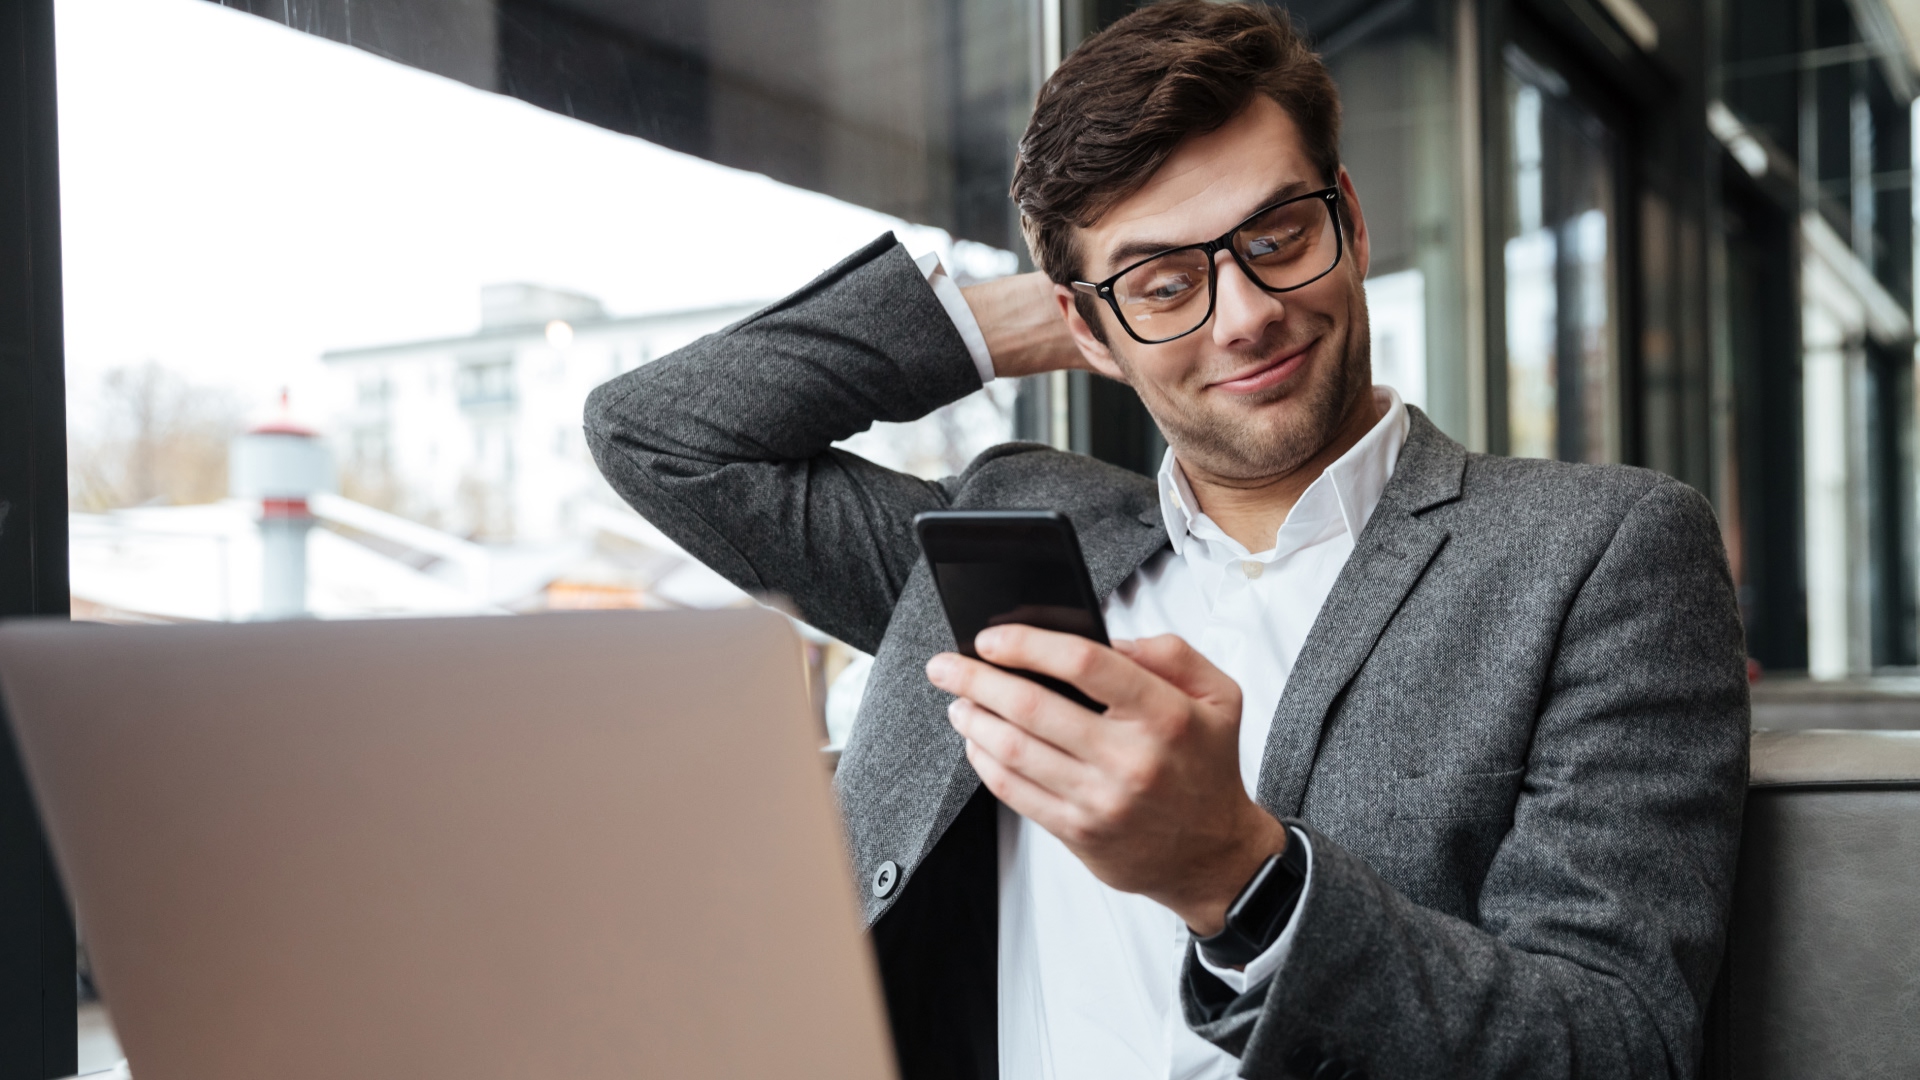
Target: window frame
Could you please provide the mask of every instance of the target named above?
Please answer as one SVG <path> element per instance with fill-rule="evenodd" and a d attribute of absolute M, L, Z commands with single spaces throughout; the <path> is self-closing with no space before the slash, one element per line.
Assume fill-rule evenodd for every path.
<path fill-rule="evenodd" d="M 64 374 L 53 0 L 23 0 L 0 7 L 0 125 L 0 617 L 65 618 L 69 615 Z M 73 922 L 11 735 L 0 716 L 0 1080 L 48 1080 L 77 1072 L 76 960 Z"/>

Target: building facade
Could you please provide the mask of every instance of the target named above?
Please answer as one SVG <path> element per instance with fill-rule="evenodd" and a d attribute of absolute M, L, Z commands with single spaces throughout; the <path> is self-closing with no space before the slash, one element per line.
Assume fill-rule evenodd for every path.
<path fill-rule="evenodd" d="M 594 387 L 759 310 L 760 302 L 614 317 L 593 296 L 516 282 L 483 288 L 480 327 L 471 335 L 328 351 L 322 357 L 331 378 L 333 408 L 324 428 L 335 444 L 343 495 L 463 539 L 491 545 L 548 546 L 589 538 L 617 517 L 641 524 L 603 481 L 583 437 L 581 412 Z M 1012 436 L 1013 384 L 996 384 L 913 423 L 881 423 L 842 442 L 847 448 L 898 469 L 931 478 L 957 472 L 977 453 Z M 649 544 L 666 545 L 664 537 L 649 535 Z"/>
<path fill-rule="evenodd" d="M 755 304 L 616 318 L 591 296 L 529 284 L 500 284 L 483 290 L 479 330 L 468 336 L 329 351 L 322 356 L 333 377 L 335 412 L 326 427 L 338 444 L 343 494 L 459 536 L 488 542 L 552 542 L 581 532 L 583 507 L 609 501 L 581 432 L 581 405 L 594 386 L 751 313 Z"/>

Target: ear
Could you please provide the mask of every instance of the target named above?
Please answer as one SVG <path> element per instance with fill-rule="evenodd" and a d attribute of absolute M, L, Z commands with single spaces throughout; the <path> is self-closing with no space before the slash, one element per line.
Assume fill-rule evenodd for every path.
<path fill-rule="evenodd" d="M 1370 264 L 1370 243 L 1363 212 L 1356 188 L 1348 171 L 1342 165 L 1338 173 L 1337 182 L 1342 192 L 1345 212 L 1352 224 L 1351 252 L 1354 266 L 1360 279 L 1365 280 Z"/>
<path fill-rule="evenodd" d="M 1123 383 L 1128 381 L 1107 345 L 1100 340 L 1082 316 L 1076 301 L 1077 294 L 1071 287 L 1055 283 L 1053 287 L 1054 297 L 1075 344 L 1088 365 L 1097 373 Z"/>

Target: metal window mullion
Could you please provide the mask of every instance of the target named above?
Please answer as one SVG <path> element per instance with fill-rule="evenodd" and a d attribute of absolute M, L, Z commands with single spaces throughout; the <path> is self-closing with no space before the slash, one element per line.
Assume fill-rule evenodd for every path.
<path fill-rule="evenodd" d="M 64 373 L 61 314 L 53 0 L 22 0 L 0 6 L 0 616 L 66 616 L 68 609 Z M 75 951 L 72 924 L 22 770 L 0 714 L 0 1080 L 44 1080 L 76 1072 Z"/>

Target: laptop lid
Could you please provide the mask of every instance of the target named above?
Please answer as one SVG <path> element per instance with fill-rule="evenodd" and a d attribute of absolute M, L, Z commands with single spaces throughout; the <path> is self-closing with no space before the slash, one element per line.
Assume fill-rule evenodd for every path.
<path fill-rule="evenodd" d="M 0 625 L 0 689 L 120 1042 L 140 1080 L 312 1080 L 383 1076 L 416 1078 L 889 1077 L 893 1068 L 870 951 L 862 937 L 794 631 L 771 611 L 737 610 L 137 628 L 43 621 Z"/>

